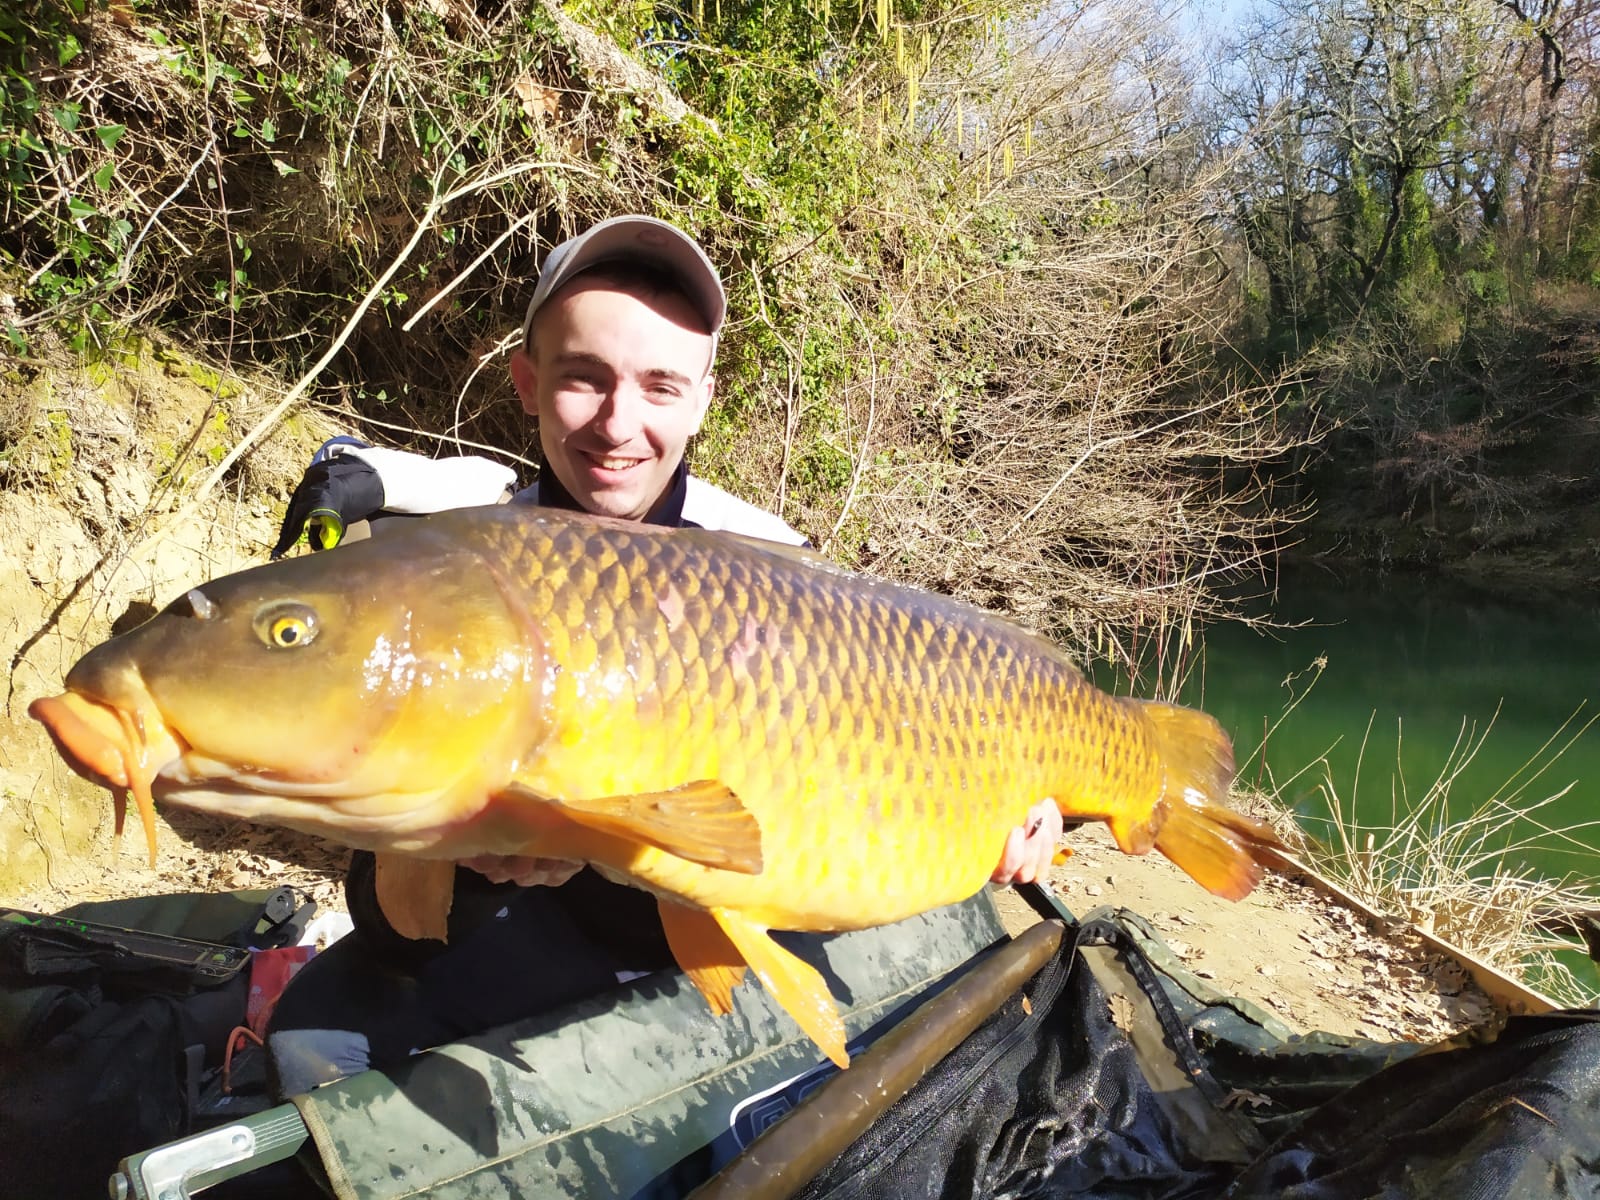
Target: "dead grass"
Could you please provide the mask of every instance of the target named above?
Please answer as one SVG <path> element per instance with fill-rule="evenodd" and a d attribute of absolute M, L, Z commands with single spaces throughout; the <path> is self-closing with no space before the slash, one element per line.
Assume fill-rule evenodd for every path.
<path fill-rule="evenodd" d="M 1397 767 L 1387 824 L 1357 817 L 1354 793 L 1346 795 L 1325 756 L 1303 769 L 1314 777 L 1330 813 L 1324 837 L 1300 848 L 1314 867 L 1376 909 L 1450 941 L 1563 1003 L 1588 1007 L 1599 1000 L 1562 959 L 1581 949 L 1557 931 L 1567 915 L 1600 909 L 1600 889 L 1591 879 L 1551 878 L 1529 865 L 1531 851 L 1560 843 L 1593 852 L 1581 835 L 1600 821 L 1553 827 L 1539 813 L 1570 790 L 1571 785 L 1540 796 L 1539 782 L 1570 745 L 1600 718 L 1573 715 L 1556 731 L 1539 751 L 1487 796 L 1467 802 L 1456 785 L 1492 732 L 1493 720 L 1480 730 L 1465 723 L 1442 769 L 1418 794 L 1413 795 Z M 1293 779 L 1274 786 L 1279 796 Z"/>

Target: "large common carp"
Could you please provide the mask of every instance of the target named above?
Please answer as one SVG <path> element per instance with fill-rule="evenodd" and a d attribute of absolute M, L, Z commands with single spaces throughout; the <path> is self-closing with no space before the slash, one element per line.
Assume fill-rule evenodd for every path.
<path fill-rule="evenodd" d="M 1267 827 L 1220 806 L 1234 773 L 1230 742 L 1210 716 L 1185 708 L 1112 697 L 1092 687 L 1053 644 L 954 600 L 850 573 L 809 552 L 697 529 L 670 530 L 514 505 L 440 513 L 339 550 L 259 567 L 193 588 L 149 622 L 90 651 L 66 676 L 66 694 L 31 705 L 74 767 L 117 793 L 119 819 L 131 791 L 154 853 L 153 794 L 190 807 L 301 830 L 385 854 L 440 860 L 511 854 L 579 860 L 657 895 L 673 954 L 720 1012 L 747 965 L 826 1053 L 844 1063 L 844 1030 L 821 976 L 771 940 L 768 929 L 839 931 L 886 923 L 970 896 L 985 884 L 1011 831 L 1039 799 L 1052 797 L 1069 819 L 1105 819 L 1122 850 L 1140 855 L 1155 846 L 1215 894 L 1242 898 L 1258 879 L 1257 850 L 1276 843 Z"/>

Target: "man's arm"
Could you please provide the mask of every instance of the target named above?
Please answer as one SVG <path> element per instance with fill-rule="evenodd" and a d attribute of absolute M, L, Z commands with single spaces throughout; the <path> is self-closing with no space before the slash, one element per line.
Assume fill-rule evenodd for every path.
<path fill-rule="evenodd" d="M 350 525 L 380 513 L 424 514 L 455 508 L 499 503 L 515 484 L 515 474 L 509 467 L 480 456 L 458 456 L 436 459 L 409 452 L 365 445 L 354 438 L 340 437 L 323 444 L 291 497 L 272 557 L 280 558 L 305 534 L 313 549 L 332 548 Z"/>

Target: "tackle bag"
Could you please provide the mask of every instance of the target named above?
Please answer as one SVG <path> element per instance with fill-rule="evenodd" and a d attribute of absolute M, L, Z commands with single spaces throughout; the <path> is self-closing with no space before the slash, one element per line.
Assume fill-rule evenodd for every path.
<path fill-rule="evenodd" d="M 290 936 L 310 910 L 287 888 L 221 895 L 193 894 L 78 905 L 49 917 L 0 909 L 0 1194 L 23 1199 L 102 1195 L 119 1158 L 236 1112 L 266 1106 L 264 1083 L 252 1105 L 215 1089 L 229 1031 L 245 1022 L 249 980 L 247 944 L 276 942 Z"/>

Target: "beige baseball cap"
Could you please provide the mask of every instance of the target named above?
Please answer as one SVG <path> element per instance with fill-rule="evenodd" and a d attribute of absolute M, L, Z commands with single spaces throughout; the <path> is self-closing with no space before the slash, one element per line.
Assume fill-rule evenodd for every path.
<path fill-rule="evenodd" d="M 622 215 L 599 222 L 585 232 L 554 247 L 546 257 L 524 321 L 522 342 L 527 343 L 534 315 L 556 290 L 581 272 L 602 263 L 617 261 L 643 262 L 671 274 L 706 320 L 714 340 L 720 332 L 726 314 L 726 298 L 718 273 L 698 244 L 682 231 L 668 222 L 642 215 Z"/>

